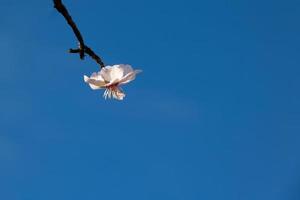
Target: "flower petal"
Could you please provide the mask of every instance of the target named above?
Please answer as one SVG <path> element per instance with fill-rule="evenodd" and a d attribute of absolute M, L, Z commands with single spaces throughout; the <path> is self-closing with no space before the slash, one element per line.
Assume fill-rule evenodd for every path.
<path fill-rule="evenodd" d="M 120 80 L 123 77 L 124 71 L 122 67 L 119 66 L 121 65 L 114 65 L 112 66 L 107 66 L 101 69 L 100 74 L 103 78 L 106 81 L 111 83 L 112 82 L 118 79 Z"/>
<path fill-rule="evenodd" d="M 132 69 L 131 65 L 125 64 L 119 64 L 119 66 L 117 66 L 123 70 L 123 77 L 127 75 L 128 73 L 133 72 L 133 67 Z"/>
<path fill-rule="evenodd" d="M 121 81 L 118 79 L 114 79 L 116 80 L 112 80 L 111 82 L 105 84 L 104 87 L 108 87 L 114 85 L 119 85 L 117 84 Z"/>
<path fill-rule="evenodd" d="M 105 82 L 105 81 L 101 75 L 100 72 L 96 73 L 98 72 L 93 72 L 95 73 L 91 73 L 93 74 L 89 77 L 92 79 L 94 79 L 100 81 Z"/>
<path fill-rule="evenodd" d="M 113 98 L 114 98 L 118 100 L 123 100 L 124 96 L 125 98 L 125 93 L 119 88 L 113 92 Z"/>
<path fill-rule="evenodd" d="M 110 82 L 111 80 L 110 75 L 111 67 L 113 66 L 107 66 L 103 68 L 102 68 L 100 72 L 99 73 L 102 78 L 107 82 Z"/>
<path fill-rule="evenodd" d="M 142 70 L 135 70 L 129 73 L 120 80 L 119 83 L 121 85 L 126 84 L 135 79 L 136 75 L 137 74 L 142 72 Z"/>
<path fill-rule="evenodd" d="M 105 83 L 105 82 L 100 80 L 96 80 L 92 78 L 87 77 L 89 76 L 84 75 L 84 81 L 89 84 L 89 85 L 93 90 L 100 89 L 103 87 L 104 87 Z"/>

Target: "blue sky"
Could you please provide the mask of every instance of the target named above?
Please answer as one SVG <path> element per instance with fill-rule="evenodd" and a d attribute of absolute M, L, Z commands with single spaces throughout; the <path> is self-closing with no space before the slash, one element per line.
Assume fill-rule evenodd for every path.
<path fill-rule="evenodd" d="M 106 64 L 126 63 L 143 70 L 136 80 L 124 87 L 127 95 L 123 102 L 102 99 L 102 91 L 92 91 L 83 81 L 83 76 L 98 70 L 98 66 L 90 59 L 80 61 L 77 55 L 67 54 L 67 49 L 76 47 L 75 37 L 63 19 L 53 8 L 52 1 L 30 0 L 26 1 L 0 0 L 0 41 L 1 45 L 0 90 L 0 199 L 11 200 L 63 200 L 67 199 L 110 200 L 128 199 L 133 200 L 203 200 L 298 200 L 300 183 L 300 96 L 299 92 L 300 58 L 300 2 L 295 0 L 284 1 L 236 1 L 156 0 L 64 1 L 88 44 L 103 58 Z"/>

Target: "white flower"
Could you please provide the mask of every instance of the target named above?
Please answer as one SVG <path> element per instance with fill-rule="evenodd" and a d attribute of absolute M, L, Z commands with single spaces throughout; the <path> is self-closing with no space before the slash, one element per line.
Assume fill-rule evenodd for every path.
<path fill-rule="evenodd" d="M 98 72 L 94 72 L 90 77 L 84 75 L 84 81 L 89 84 L 89 85 L 93 90 L 100 89 L 106 89 L 103 96 L 104 96 L 105 100 L 107 97 L 110 98 L 112 97 L 119 100 L 123 100 L 125 96 L 125 94 L 119 86 L 127 83 L 135 79 L 136 74 L 141 72 L 141 70 L 133 70 L 131 66 L 130 65 L 118 64 L 120 65 L 107 66 L 103 68 Z"/>

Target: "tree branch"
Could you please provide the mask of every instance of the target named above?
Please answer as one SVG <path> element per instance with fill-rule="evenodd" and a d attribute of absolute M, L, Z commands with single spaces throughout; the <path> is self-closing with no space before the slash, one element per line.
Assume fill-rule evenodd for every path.
<path fill-rule="evenodd" d="M 85 53 L 87 54 L 99 64 L 101 68 L 105 67 L 105 66 L 102 60 L 92 49 L 85 45 L 83 38 L 80 32 L 72 18 L 69 13 L 67 9 L 64 5 L 61 0 L 53 0 L 54 4 L 54 8 L 56 8 L 59 13 L 61 13 L 69 25 L 72 29 L 79 43 L 79 47 L 76 49 L 70 49 L 69 52 L 72 53 L 79 53 L 80 57 L 80 59 L 84 60 Z"/>

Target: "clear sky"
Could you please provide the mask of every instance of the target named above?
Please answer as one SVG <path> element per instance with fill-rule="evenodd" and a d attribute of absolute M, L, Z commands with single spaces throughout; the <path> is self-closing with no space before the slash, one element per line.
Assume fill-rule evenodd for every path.
<path fill-rule="evenodd" d="M 66 49 L 76 47 L 75 37 L 60 14 L 53 8 L 52 0 L 0 0 L 0 60 L 0 200 L 7 200 L 169 200 L 300 200 L 300 96 L 299 92 L 300 80 L 300 0 L 246 0 L 242 1 L 228 0 L 202 1 L 198 0 L 106 0 L 64 1 L 89 46 L 102 56 L 106 64 L 129 64 L 144 71 L 134 81 L 123 88 L 127 95 L 123 102 L 102 99 L 103 91 L 93 91 L 83 81 L 83 76 L 98 70 L 98 66 L 89 57 L 82 61 L 75 55 L 68 54 Z"/>

